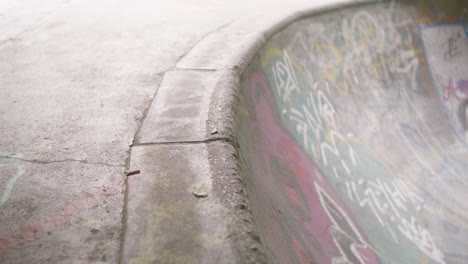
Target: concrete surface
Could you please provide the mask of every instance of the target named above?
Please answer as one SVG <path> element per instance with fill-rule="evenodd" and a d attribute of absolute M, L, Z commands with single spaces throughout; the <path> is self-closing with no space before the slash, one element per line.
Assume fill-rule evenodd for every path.
<path fill-rule="evenodd" d="M 404 9 L 393 2 L 385 3 L 380 19 L 378 9 L 348 10 L 307 18 L 335 5 L 358 1 L 239 1 L 227 3 L 216 1 L 92 1 L 88 0 L 58 1 L 5 0 L 0 3 L 0 218 L 0 263 L 312 263 L 420 263 L 464 263 L 466 241 L 466 209 L 462 202 L 466 172 L 466 150 L 463 131 L 466 127 L 463 94 L 467 71 L 459 63 L 464 60 L 463 32 L 453 24 L 445 24 L 449 29 L 425 26 L 438 23 L 466 21 L 468 12 L 464 1 L 449 1 L 442 7 L 432 3 Z M 383 184 L 406 188 L 404 194 L 392 193 L 407 211 L 401 221 L 403 230 L 387 219 L 395 218 L 381 200 L 361 201 L 362 208 L 340 192 L 342 186 L 332 179 L 341 170 L 327 165 L 345 164 L 354 160 L 363 162 L 360 171 L 353 171 L 348 184 L 370 183 L 368 171 L 378 175 Z M 328 127 L 299 138 L 306 128 L 287 119 L 289 113 L 323 85 L 339 95 L 320 108 Z M 333 141 L 342 152 L 338 139 L 343 132 L 351 133 L 375 151 L 365 160 L 362 148 L 347 149 L 351 160 L 338 160 L 331 156 L 326 162 L 313 156 L 303 141 L 314 142 L 333 152 Z M 279 97 L 271 70 L 277 61 L 282 76 L 291 69 L 310 83 L 298 85 L 307 92 L 298 96 L 295 86 L 281 86 L 289 91 Z M 438 51 L 450 31 L 447 56 Z M 253 78 L 265 92 L 257 94 L 249 84 Z M 448 92 L 437 97 L 439 82 L 444 82 Z M 383 223 L 377 219 L 376 209 L 388 214 Z M 311 228 L 310 213 L 321 215 L 315 225 Z M 291 96 L 298 99 L 285 105 L 278 102 Z M 443 56 L 460 62 L 439 64 Z M 139 169 L 141 173 L 126 177 L 125 171 Z M 405 117 L 402 127 L 395 126 L 397 117 Z M 356 34 L 343 34 L 339 23 Z M 380 194 L 367 187 L 362 194 Z M 391 180 L 385 172 L 387 168 L 395 171 Z M 415 33 L 419 25 L 423 26 L 418 40 Z M 394 236 L 382 230 L 396 228 Z M 318 79 L 321 86 L 308 85 Z M 359 70 L 352 75 L 348 66 Z M 395 98 L 403 98 L 403 108 Z M 430 79 L 428 71 L 437 72 Z M 382 118 L 381 110 L 389 110 Z M 318 33 L 316 40 L 309 34 Z"/>
<path fill-rule="evenodd" d="M 2 174 L 0 185 L 2 190 L 0 263 L 115 263 L 119 261 L 124 203 L 124 172 L 129 155 L 129 150 L 145 112 L 157 89 L 163 72 L 168 69 L 204 35 L 235 18 L 235 13 L 227 12 L 220 18 L 209 17 L 209 12 L 219 9 L 206 1 L 206 9 L 180 1 L 165 4 L 165 8 L 156 2 L 144 1 L 49 1 L 37 5 L 36 1 L 9 1 L 13 4 L 2 10 L 3 20 L 1 24 L 3 41 L 0 47 L 1 124 Z"/>
<path fill-rule="evenodd" d="M 466 203 L 468 182 L 467 115 L 468 45 L 468 1 L 388 1 L 382 3 L 343 8 L 301 19 L 284 28 L 265 43 L 250 62 L 242 76 L 239 104 L 237 111 L 237 136 L 241 165 L 254 215 L 266 253 L 271 263 L 466 263 L 468 259 L 468 208 Z"/>
<path fill-rule="evenodd" d="M 167 141 L 197 141 L 206 147 L 206 135 L 222 136 L 201 121 L 207 115 L 206 104 L 209 94 L 203 94 L 199 107 L 199 122 L 185 127 L 179 118 L 180 114 L 173 111 L 175 129 L 151 125 L 152 115 L 165 114 L 164 109 L 154 109 L 168 102 L 158 99 L 153 102 L 162 81 L 162 95 L 171 75 L 178 80 L 176 65 L 195 46 L 205 38 L 244 18 L 261 18 L 275 12 L 278 19 L 310 5 L 307 1 L 296 1 L 285 4 L 280 1 L 238 1 L 233 4 L 207 0 L 194 2 L 182 1 L 131 1 L 49 0 L 45 1 L 19 0 L 5 0 L 0 2 L 0 218 L 0 263 L 116 263 L 133 262 L 130 258 L 138 254 L 125 246 L 125 238 L 138 240 L 137 234 L 125 235 L 142 220 L 126 213 L 135 211 L 127 203 L 138 206 L 134 191 L 127 187 L 125 172 L 130 166 L 130 154 L 135 139 L 149 145 Z M 254 253 L 259 247 L 252 220 L 245 205 L 238 210 L 247 212 L 242 216 L 232 215 L 233 221 L 244 224 L 230 233 L 237 252 L 248 246 Z M 225 192 L 231 199 L 219 198 L 229 212 L 237 212 L 235 208 L 246 201 L 236 183 L 227 183 L 232 188 Z M 141 176 L 147 178 L 146 168 L 151 171 L 162 166 L 155 155 L 152 160 L 145 159 Z M 164 135 L 147 131 L 155 128 L 165 132 L 168 138 L 154 137 Z M 213 150 L 197 153 L 209 160 Z M 194 115 L 194 108 L 186 108 L 182 114 Z M 261 254 L 256 254 L 251 263 L 263 258 Z M 148 124 L 141 126 L 148 112 Z M 166 71 L 175 71 L 163 80 Z M 233 256 L 226 246 L 225 256 Z M 194 142 L 181 142 L 181 148 Z M 175 166 L 184 165 L 171 158 Z M 193 129 L 193 135 L 181 129 Z M 168 263 L 186 263 L 184 259 Z M 140 235 L 144 238 L 146 230 L 140 230 Z M 145 263 L 145 259 L 135 259 L 139 263 Z M 179 192 L 171 190 L 172 194 L 177 196 Z M 211 167 L 209 171 L 220 171 Z M 193 217 L 206 216 L 202 213 Z M 226 165 L 221 161 L 220 168 Z"/>
<path fill-rule="evenodd" d="M 163 81 L 160 86 L 157 97 L 152 104 L 136 140 L 136 143 L 142 144 L 146 143 L 167 142 L 194 141 L 202 141 L 206 140 L 205 123 L 208 117 L 208 108 L 211 95 L 219 78 L 219 73 L 215 72 L 179 71 L 168 71 Z"/>
<path fill-rule="evenodd" d="M 226 238 L 229 234 L 227 229 L 230 219 L 227 211 L 213 191 L 213 187 L 206 144 L 179 144 L 175 145 L 138 146 L 132 149 L 132 157 L 130 168 L 139 168 L 143 173 L 128 177 L 128 210 L 127 225 L 123 258 L 123 263 L 238 263 L 233 245 Z M 180 164 L 174 167 L 174 162 Z"/>

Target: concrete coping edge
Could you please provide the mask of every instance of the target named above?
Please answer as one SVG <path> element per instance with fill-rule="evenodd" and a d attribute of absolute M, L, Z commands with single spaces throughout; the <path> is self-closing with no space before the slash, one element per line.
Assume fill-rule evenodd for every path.
<path fill-rule="evenodd" d="M 260 18 L 256 17 L 237 20 L 230 23 L 207 35 L 180 60 L 172 71 L 191 71 L 199 73 L 201 79 L 205 75 L 212 79 L 215 72 L 216 76 L 213 89 L 206 89 L 209 99 L 198 102 L 202 108 L 206 108 L 207 115 L 202 128 L 205 138 L 197 137 L 196 142 L 207 144 L 208 150 L 208 160 L 214 187 L 223 204 L 230 213 L 229 238 L 238 255 L 236 262 L 241 263 L 267 263 L 268 259 L 255 224 L 253 214 L 250 207 L 244 179 L 241 173 L 236 135 L 236 121 L 235 117 L 241 85 L 241 78 L 250 62 L 262 47 L 276 34 L 294 22 L 322 13 L 345 7 L 378 2 L 383 0 L 337 0 L 332 3 L 322 3 L 306 9 L 284 10 Z M 195 141 L 176 139 L 172 143 L 194 143 Z M 166 141 L 157 139 L 148 143 L 156 143 Z M 149 121 L 145 119 L 143 126 Z M 229 54 L 223 57 L 219 54 Z"/>

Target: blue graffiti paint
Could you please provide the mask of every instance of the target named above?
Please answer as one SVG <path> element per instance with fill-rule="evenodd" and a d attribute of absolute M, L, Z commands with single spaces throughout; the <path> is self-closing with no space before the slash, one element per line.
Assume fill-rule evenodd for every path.
<path fill-rule="evenodd" d="M 11 195 L 12 191 L 17 180 L 24 174 L 26 170 L 26 166 L 19 161 L 17 160 L 14 162 L 4 163 L 0 163 L 0 167 L 16 167 L 17 171 L 15 175 L 14 175 L 9 179 L 1 196 L 0 197 L 0 206 L 1 206 L 6 203 Z M 16 154 L 2 153 L 1 152 L 0 157 L 9 158 L 21 158 L 24 156 L 21 154 Z"/>

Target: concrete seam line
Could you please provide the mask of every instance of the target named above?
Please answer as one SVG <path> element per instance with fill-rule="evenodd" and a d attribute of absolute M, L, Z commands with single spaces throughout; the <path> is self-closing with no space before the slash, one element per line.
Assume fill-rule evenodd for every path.
<path fill-rule="evenodd" d="M 205 35 L 194 46 L 181 56 L 174 66 L 164 71 L 160 85 L 171 76 L 173 81 L 167 85 L 168 90 L 157 89 L 143 117 L 130 150 L 134 147 L 139 147 L 161 145 L 175 145 L 206 144 L 208 151 L 208 157 L 204 157 L 210 166 L 210 174 L 222 203 L 229 211 L 229 236 L 224 240 L 228 243 L 232 242 L 236 252 L 236 263 L 267 263 L 265 249 L 262 243 L 254 221 L 239 163 L 238 149 L 236 135 L 236 125 L 235 115 L 240 87 L 240 81 L 245 69 L 263 45 L 279 31 L 296 21 L 314 15 L 341 7 L 371 2 L 376 2 L 371 0 L 361 1 L 352 1 L 348 0 L 318 8 L 314 8 L 303 11 L 282 12 L 279 17 L 273 17 L 274 21 L 269 17 L 268 23 L 252 33 L 250 28 L 244 26 L 239 36 L 236 28 L 242 21 L 234 20 Z M 199 127 L 204 136 L 191 137 L 184 137 L 173 140 L 173 135 L 165 140 L 160 140 L 159 134 L 147 141 L 140 142 L 141 130 L 145 123 L 149 122 L 148 113 L 155 104 L 155 99 L 163 99 L 171 92 L 171 99 L 178 96 L 172 87 L 184 84 L 177 82 L 179 77 L 188 72 L 195 72 L 194 77 L 186 79 L 191 83 L 199 83 L 211 87 L 207 91 L 208 100 L 201 99 L 190 102 L 207 110 L 207 116 L 204 120 L 204 126 Z M 224 54 L 229 54 L 226 61 L 221 61 L 222 65 L 210 62 L 197 65 L 196 60 L 203 57 L 203 52 L 210 52 L 212 48 L 203 46 L 211 40 L 224 41 L 226 36 L 233 39 L 240 38 L 240 44 L 235 43 L 234 48 L 222 45 Z M 123 253 L 125 249 L 125 235 L 127 231 L 123 229 L 122 233 L 120 262 L 123 261 Z M 193 123 L 198 121 L 186 115 L 186 112 L 182 112 L 183 117 Z M 159 122 L 165 118 L 164 114 L 156 113 Z M 210 82 L 204 83 L 203 80 L 208 78 L 214 82 L 213 90 Z M 225 185 L 229 185 L 225 193 L 220 192 Z M 124 211 L 123 225 L 127 226 L 125 218 L 127 213 Z M 131 158 L 130 151 L 127 167 Z M 124 187 L 128 191 L 127 181 Z M 212 57 L 217 60 L 221 57 Z"/>
<path fill-rule="evenodd" d="M 177 68 L 177 67 L 172 70 L 174 71 L 187 71 L 204 72 L 214 72 L 219 70 L 217 69 L 204 69 L 188 68 Z"/>
<path fill-rule="evenodd" d="M 96 163 L 85 160 L 70 159 L 58 160 L 39 160 L 33 159 L 33 160 L 8 156 L 0 156 L 0 158 L 18 160 L 25 162 L 39 164 L 46 164 L 59 163 L 72 162 L 76 162 L 89 165 L 94 165 L 99 166 L 99 165 L 103 166 L 112 167 L 123 167 L 126 165 L 122 164 L 114 164 L 102 163 L 96 162 Z"/>
<path fill-rule="evenodd" d="M 186 55 L 204 39 L 209 35 L 213 33 L 218 31 L 234 22 L 236 20 L 233 20 L 219 27 L 212 31 L 207 33 L 200 38 L 197 42 L 182 55 L 178 58 L 176 62 L 170 67 L 162 71 L 154 74 L 161 77 L 156 84 L 157 88 L 147 107 L 146 107 L 142 116 L 141 121 L 135 133 L 131 147 L 136 143 L 138 143 L 138 137 L 144 124 L 149 111 L 152 107 L 153 103 L 158 95 L 158 92 L 161 84 L 164 80 L 167 72 L 176 71 L 205 71 L 209 72 L 212 71 L 216 71 L 216 69 L 201 70 L 195 69 L 178 69 L 176 66 Z"/>
<path fill-rule="evenodd" d="M 173 71 L 177 71 L 176 65 L 196 46 L 205 38 L 212 33 L 220 30 L 234 22 L 236 20 L 232 20 L 227 23 L 204 35 L 190 48 L 182 55 L 178 58 L 176 62 L 170 67 L 160 72 L 157 72 L 155 75 L 159 77 L 154 94 L 150 99 L 147 106 L 144 111 L 140 123 L 137 127 L 133 140 L 127 152 L 128 153 L 127 158 L 124 165 L 122 165 L 127 171 L 130 167 L 131 160 L 132 154 L 132 150 L 134 146 L 139 146 L 138 141 L 138 136 L 140 132 L 148 114 L 158 94 L 159 89 L 161 84 L 164 79 L 167 72 Z M 122 216 L 121 219 L 122 229 L 120 235 L 120 242 L 117 263 L 123 263 L 124 259 L 124 254 L 125 240 L 127 231 L 127 227 L 128 197 L 129 190 L 127 177 L 124 176 L 124 183 L 122 187 L 124 195 L 123 200 Z M 206 70 L 207 72 L 212 71 L 210 70 Z"/>
<path fill-rule="evenodd" d="M 221 137 L 217 138 L 210 138 L 205 140 L 195 141 L 163 141 L 159 142 L 143 143 L 134 144 L 133 147 L 149 146 L 164 145 L 179 145 L 198 144 L 204 144 L 217 141 L 222 142 L 227 142 L 231 144 L 235 144 L 234 143 L 231 138 L 224 138 Z"/>

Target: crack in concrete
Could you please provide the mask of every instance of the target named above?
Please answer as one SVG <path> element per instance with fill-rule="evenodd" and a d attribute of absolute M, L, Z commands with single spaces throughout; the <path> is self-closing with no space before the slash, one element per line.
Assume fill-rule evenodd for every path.
<path fill-rule="evenodd" d="M 17 33 L 13 36 L 7 37 L 0 41 L 0 47 L 10 42 L 13 42 L 21 40 L 23 36 L 29 33 L 33 32 L 42 26 L 43 26 L 43 24 L 47 19 L 53 12 L 49 12 L 49 13 L 44 15 L 43 17 L 38 19 L 31 24 L 32 25 L 27 26 L 22 30 Z"/>
<path fill-rule="evenodd" d="M 225 28 L 229 26 L 238 20 L 238 18 L 237 18 L 235 19 L 234 19 L 222 25 L 216 29 L 214 29 L 216 30 L 210 33 L 211 34 L 215 32 L 218 32 Z"/>
<path fill-rule="evenodd" d="M 44 12 L 44 13 L 41 18 L 39 18 L 34 21 L 13 36 L 5 37 L 4 39 L 0 40 L 0 47 L 10 42 L 13 42 L 21 40 L 23 36 L 34 31 L 42 26 L 45 21 L 50 18 L 53 14 L 58 12 L 59 9 L 68 4 L 68 2 L 66 1 L 62 1 L 62 3 L 60 3 L 58 7 L 50 9 Z"/>
<path fill-rule="evenodd" d="M 29 26 L 19 32 L 13 36 L 8 37 L 3 40 L 0 41 L 0 46 L 2 46 L 7 43 L 16 41 L 21 40 L 21 37 L 26 34 L 35 31 L 39 26 L 40 28 L 40 23 L 44 21 L 44 18 L 37 20 L 34 26 Z"/>
<path fill-rule="evenodd" d="M 154 142 L 140 143 L 132 145 L 132 147 L 145 146 L 166 145 L 181 145 L 200 144 L 204 144 L 212 142 L 223 142 L 231 144 L 233 146 L 235 146 L 235 142 L 230 138 L 224 138 L 218 137 L 220 138 L 211 138 L 204 140 L 184 141 L 168 141 Z"/>
<path fill-rule="evenodd" d="M 219 70 L 217 69 L 204 69 L 188 68 L 174 68 L 173 71 L 187 71 L 204 72 L 215 72 Z"/>
<path fill-rule="evenodd" d="M 126 166 L 122 164 L 120 165 L 112 164 L 96 162 L 90 162 L 86 160 L 68 159 L 47 161 L 34 159 L 32 160 L 21 158 L 9 156 L 5 156 L 1 155 L 0 158 L 4 158 L 8 159 L 19 160 L 25 162 L 39 164 L 49 164 L 58 163 L 73 162 L 77 162 L 89 165 L 99 165 L 111 167 L 123 167 Z"/>

